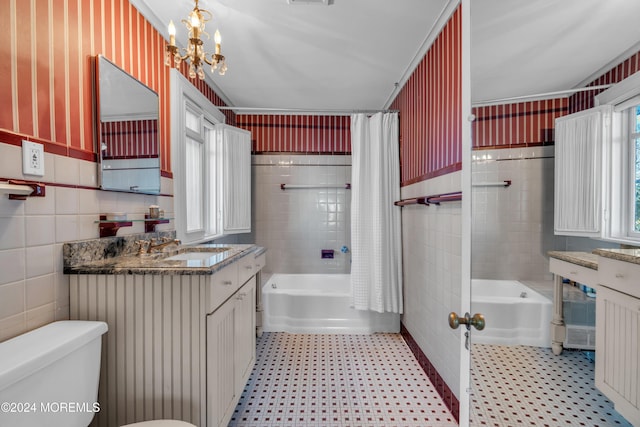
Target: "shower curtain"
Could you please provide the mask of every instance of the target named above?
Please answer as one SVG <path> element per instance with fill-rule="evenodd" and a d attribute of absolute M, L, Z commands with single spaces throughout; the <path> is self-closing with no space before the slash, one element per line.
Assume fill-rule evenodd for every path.
<path fill-rule="evenodd" d="M 401 261 L 402 259 L 400 207 L 394 205 L 394 201 L 400 200 L 400 188 L 398 118 L 397 113 L 379 113 L 369 118 L 364 114 L 356 114 L 351 116 L 352 159 L 351 243 L 352 248 L 351 285 L 351 303 L 355 309 L 381 312 L 403 313 Z"/>

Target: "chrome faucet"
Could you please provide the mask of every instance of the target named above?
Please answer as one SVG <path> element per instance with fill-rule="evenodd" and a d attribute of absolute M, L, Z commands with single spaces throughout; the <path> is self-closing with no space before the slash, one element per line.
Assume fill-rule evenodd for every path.
<path fill-rule="evenodd" d="M 160 252 L 166 247 L 172 245 L 180 245 L 181 241 L 178 239 L 171 239 L 167 237 L 161 238 L 161 243 L 157 243 L 158 239 L 152 238 L 148 241 L 143 240 L 136 242 L 140 245 L 139 249 L 138 254 L 145 254 L 149 253 Z"/>

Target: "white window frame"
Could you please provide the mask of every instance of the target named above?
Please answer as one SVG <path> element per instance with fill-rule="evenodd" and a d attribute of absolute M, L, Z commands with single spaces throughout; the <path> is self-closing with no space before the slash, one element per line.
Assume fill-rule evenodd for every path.
<path fill-rule="evenodd" d="M 626 206 L 625 229 L 627 238 L 640 242 L 640 232 L 635 230 L 635 192 L 636 188 L 635 179 L 635 167 L 636 155 L 635 151 L 636 139 L 640 138 L 640 132 L 635 132 L 635 127 L 636 121 L 631 118 L 636 119 L 636 110 L 640 103 L 640 99 L 637 104 L 632 106 L 625 110 L 623 116 L 625 120 L 623 122 L 623 128 L 625 137 L 624 142 L 624 148 L 626 152 L 622 158 L 627 158 L 626 170 L 622 173 L 626 178 L 623 189 L 625 197 L 623 201 L 623 206 Z"/>
<path fill-rule="evenodd" d="M 610 142 L 606 148 L 608 159 L 603 170 L 603 177 L 606 183 L 605 188 L 605 193 L 603 198 L 606 224 L 603 237 L 604 240 L 635 245 L 640 242 L 640 233 L 634 231 L 633 220 L 634 220 L 635 186 L 633 182 L 634 176 L 634 167 L 633 163 L 635 156 L 631 149 L 631 124 L 629 118 L 629 109 L 636 105 L 640 105 L 640 72 L 637 72 L 598 95 L 595 99 L 595 105 L 609 105 L 613 107 L 612 119 L 612 136 Z"/>
<path fill-rule="evenodd" d="M 216 135 L 214 125 L 225 122 L 225 115 L 219 110 L 181 74 L 173 68 L 170 72 L 171 102 L 171 144 L 174 197 L 175 224 L 177 236 L 184 243 L 198 243 L 211 240 L 222 235 L 219 212 L 211 212 L 213 206 L 220 208 L 217 186 L 218 179 L 215 175 L 218 165 L 212 165 L 210 159 L 211 150 L 216 150 L 215 138 L 207 140 L 205 136 L 205 127 L 207 122 L 211 124 L 211 135 Z M 186 126 L 185 110 L 188 108 L 201 114 L 199 137 L 203 144 L 203 176 L 201 213 L 203 220 L 202 227 L 196 230 L 187 230 L 186 223 L 187 213 L 186 195 L 189 190 L 186 186 L 185 136 L 195 136 Z M 216 199 L 213 205 L 211 198 Z"/>

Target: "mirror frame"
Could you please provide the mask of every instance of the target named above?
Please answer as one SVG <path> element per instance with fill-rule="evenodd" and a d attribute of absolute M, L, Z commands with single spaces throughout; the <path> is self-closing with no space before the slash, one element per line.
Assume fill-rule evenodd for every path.
<path fill-rule="evenodd" d="M 159 127 L 159 94 L 102 55 L 96 55 L 94 65 L 94 144 L 98 161 L 98 169 L 99 185 L 102 190 L 125 192 L 140 194 L 161 194 L 160 142 L 158 137 Z M 108 134 L 118 144 L 105 142 L 105 123 L 114 124 Z M 120 153 L 114 156 L 105 156 L 107 148 L 116 146 Z M 146 97 L 146 93 L 153 97 L 148 103 L 135 102 Z M 110 120 L 104 120 L 104 110 L 110 110 Z M 139 143 L 145 140 L 145 149 L 141 153 Z M 113 78 L 118 78 L 114 83 Z"/>

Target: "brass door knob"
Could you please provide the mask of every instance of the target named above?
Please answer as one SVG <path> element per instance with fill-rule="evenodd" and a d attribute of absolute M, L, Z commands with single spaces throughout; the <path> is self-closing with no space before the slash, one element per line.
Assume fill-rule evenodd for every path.
<path fill-rule="evenodd" d="M 453 329 L 457 329 L 460 324 L 464 324 L 469 331 L 470 326 L 474 326 L 478 330 L 483 330 L 485 326 L 485 320 L 483 314 L 477 313 L 472 316 L 467 312 L 463 317 L 459 317 L 455 312 L 451 312 L 448 318 L 449 326 Z"/>

